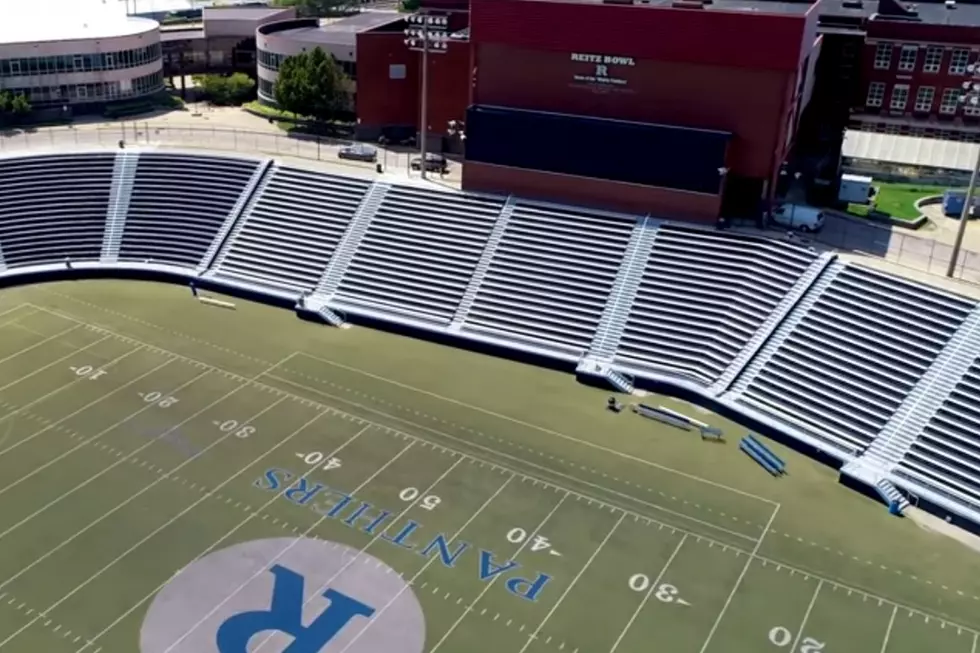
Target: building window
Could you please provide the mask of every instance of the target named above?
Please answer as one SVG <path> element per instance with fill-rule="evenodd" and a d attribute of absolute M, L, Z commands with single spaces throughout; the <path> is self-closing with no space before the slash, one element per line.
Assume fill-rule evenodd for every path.
<path fill-rule="evenodd" d="M 909 85 L 905 84 L 897 84 L 893 86 L 891 97 L 890 108 L 893 111 L 904 111 L 909 97 Z"/>
<path fill-rule="evenodd" d="M 914 71 L 916 66 L 917 60 L 918 48 L 913 45 L 903 45 L 900 52 L 900 56 L 898 66 L 898 70 L 907 72 Z"/>
<path fill-rule="evenodd" d="M 889 43 L 879 43 L 877 46 L 874 61 L 874 69 L 885 70 L 890 68 L 891 64 L 892 52 L 893 46 Z"/>
<path fill-rule="evenodd" d="M 405 64 L 389 64 L 389 79 L 394 80 L 401 80 L 406 79 L 407 72 Z"/>
<path fill-rule="evenodd" d="M 869 84 L 867 97 L 866 100 L 866 106 L 871 107 L 881 107 L 884 99 L 886 86 L 884 82 L 874 81 Z"/>
<path fill-rule="evenodd" d="M 977 101 L 975 97 L 972 97 L 965 102 L 963 106 L 963 112 L 965 116 L 974 117 L 980 117 L 980 102 L 976 103 Z"/>
<path fill-rule="evenodd" d="M 960 89 L 956 88 L 945 88 L 941 100 L 939 113 L 945 115 L 951 115 L 955 114 L 959 101 L 960 93 Z"/>
<path fill-rule="evenodd" d="M 926 52 L 923 67 L 923 71 L 927 73 L 937 73 L 940 71 L 943 57 L 943 48 L 938 46 L 929 46 Z"/>
<path fill-rule="evenodd" d="M 921 113 L 931 113 L 935 96 L 935 88 L 927 86 L 920 86 L 917 92 L 914 110 Z"/>
<path fill-rule="evenodd" d="M 969 49 L 954 49 L 951 55 L 948 73 L 951 75 L 963 75 L 966 73 L 970 55 Z"/>

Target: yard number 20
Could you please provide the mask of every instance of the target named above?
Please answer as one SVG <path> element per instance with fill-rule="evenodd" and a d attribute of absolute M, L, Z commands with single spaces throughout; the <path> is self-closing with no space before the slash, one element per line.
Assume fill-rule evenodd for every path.
<path fill-rule="evenodd" d="M 778 647 L 782 648 L 791 645 L 793 637 L 792 633 L 786 627 L 778 626 L 769 631 L 769 639 L 771 643 Z M 804 637 L 801 642 L 797 652 L 790 653 L 819 653 L 824 651 L 825 643 L 816 640 L 810 637 Z"/>

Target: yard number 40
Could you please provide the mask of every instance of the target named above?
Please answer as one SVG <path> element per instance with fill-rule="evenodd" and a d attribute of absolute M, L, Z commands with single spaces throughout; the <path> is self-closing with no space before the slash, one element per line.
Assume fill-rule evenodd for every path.
<path fill-rule="evenodd" d="M 793 638 L 792 633 L 786 628 L 778 625 L 769 631 L 769 641 L 776 646 L 783 648 L 791 645 Z M 825 643 L 817 641 L 816 639 L 809 637 L 804 637 L 800 643 L 798 650 L 790 653 L 819 653 L 824 651 Z"/>

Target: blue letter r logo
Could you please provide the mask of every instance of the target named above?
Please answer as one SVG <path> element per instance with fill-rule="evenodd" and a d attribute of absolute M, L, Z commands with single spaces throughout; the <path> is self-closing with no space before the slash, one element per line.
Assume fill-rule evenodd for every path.
<path fill-rule="evenodd" d="M 322 595 L 331 602 L 329 607 L 313 620 L 309 626 L 302 626 L 303 595 L 304 577 L 278 564 L 269 569 L 275 577 L 270 609 L 244 612 L 231 616 L 221 624 L 217 631 L 217 648 L 222 653 L 247 653 L 249 640 L 260 631 L 278 631 L 293 637 L 293 641 L 282 653 L 318 653 L 355 617 L 372 617 L 374 609 L 340 592 L 329 589 Z"/>

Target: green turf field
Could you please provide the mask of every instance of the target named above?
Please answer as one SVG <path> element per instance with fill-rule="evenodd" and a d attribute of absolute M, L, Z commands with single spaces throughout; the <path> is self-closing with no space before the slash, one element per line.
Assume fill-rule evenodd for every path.
<path fill-rule="evenodd" d="M 371 573 L 397 576 L 424 613 L 424 651 L 451 653 L 649 653 L 779 653 L 977 653 L 980 555 L 958 543 L 886 514 L 884 507 L 837 484 L 835 472 L 773 443 L 788 463 L 789 476 L 774 480 L 736 449 L 742 429 L 709 413 L 700 418 L 724 429 L 729 441 L 721 445 L 638 417 L 603 410 L 606 393 L 578 385 L 569 375 L 363 328 L 333 329 L 301 322 L 287 311 L 237 301 L 235 311 L 198 304 L 183 287 L 103 280 L 0 290 L 0 651 L 153 653 L 216 650 L 191 644 L 215 639 L 222 611 L 239 605 L 237 589 L 224 595 L 220 578 L 182 595 L 177 581 L 195 574 L 201 558 L 237 545 L 274 538 L 320 538 L 344 556 L 347 579 Z M 212 611 L 175 608 L 168 642 L 145 644 L 150 614 L 172 594 L 189 606 L 210 591 L 225 598 Z M 354 618 L 324 652 L 366 652 L 372 633 Z M 320 585 L 305 588 L 304 628 L 328 607 Z M 253 636 L 247 650 L 279 653 L 289 643 L 268 630 Z M 644 400 L 691 412 L 695 407 L 652 396 Z M 394 653 L 412 649 L 408 636 L 387 648 Z M 385 626 L 386 604 L 374 605 L 379 630 Z M 259 581 L 271 592 L 271 571 Z"/>

